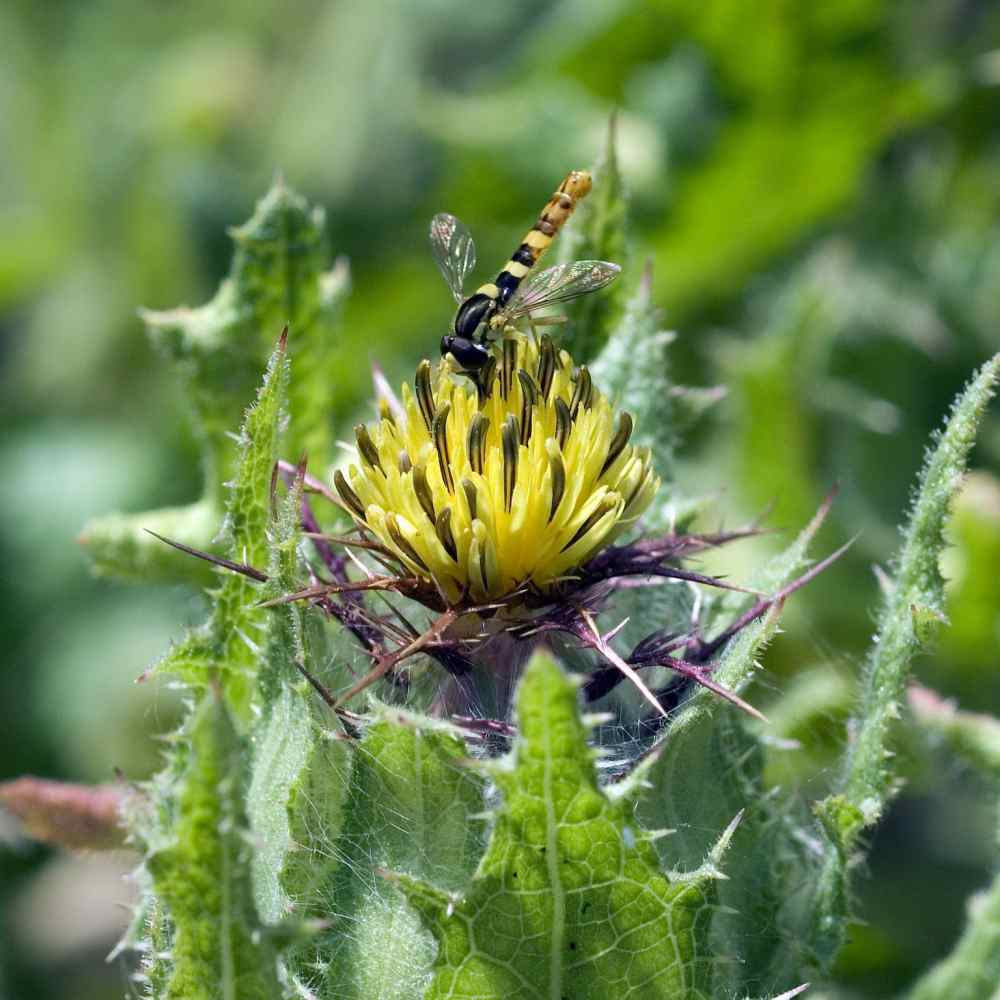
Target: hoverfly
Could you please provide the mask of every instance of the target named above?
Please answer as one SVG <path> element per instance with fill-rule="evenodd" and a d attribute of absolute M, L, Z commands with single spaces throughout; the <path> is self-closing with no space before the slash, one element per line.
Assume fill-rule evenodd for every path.
<path fill-rule="evenodd" d="M 447 213 L 438 213 L 431 221 L 430 240 L 434 257 L 459 307 L 454 320 L 452 332 L 441 338 L 442 357 L 450 353 L 467 373 L 477 373 L 487 365 L 491 356 L 488 347 L 488 334 L 554 303 L 565 302 L 608 285 L 621 272 L 618 265 L 605 261 L 582 260 L 556 265 L 538 273 L 521 284 L 573 211 L 576 205 L 591 189 L 591 175 L 585 171 L 573 171 L 565 178 L 494 282 L 483 285 L 467 298 L 463 291 L 464 279 L 476 264 L 475 246 L 469 230 L 455 217 Z"/>

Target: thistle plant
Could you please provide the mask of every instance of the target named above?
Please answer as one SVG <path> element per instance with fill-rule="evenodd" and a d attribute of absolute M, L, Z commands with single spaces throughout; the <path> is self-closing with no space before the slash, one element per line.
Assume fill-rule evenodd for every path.
<path fill-rule="evenodd" d="M 771 742 L 751 686 L 786 602 L 840 554 L 811 557 L 808 550 L 832 497 L 786 550 L 737 583 L 701 573 L 692 560 L 759 530 L 696 531 L 705 503 L 677 480 L 674 454 L 681 418 L 713 397 L 670 384 L 668 349 L 645 275 L 634 274 L 625 259 L 623 188 L 610 147 L 565 242 L 575 255 L 622 260 L 624 279 L 574 313 L 556 338 L 512 327 L 497 340 L 489 373 L 473 382 L 450 363 L 423 361 L 398 394 L 379 376 L 372 423 L 360 423 L 346 463 L 330 448 L 325 414 L 295 386 L 331 329 L 331 289 L 344 290 L 317 253 L 294 259 L 293 246 L 320 246 L 322 220 L 284 186 L 271 193 L 239 236 L 240 252 L 224 292 L 203 310 L 149 317 L 156 331 L 168 326 L 197 400 L 211 400 L 228 357 L 266 369 L 230 454 L 209 434 L 205 445 L 229 462 L 223 533 L 215 547 L 204 533 L 169 538 L 177 561 L 217 572 L 210 615 L 153 668 L 185 684 L 191 711 L 172 739 L 161 774 L 121 795 L 128 836 L 142 854 L 143 901 L 125 946 L 137 953 L 136 989 L 152 998 L 625 998 L 629 1000 L 790 999 L 828 975 L 852 912 L 851 875 L 898 782 L 892 753 L 912 657 L 944 614 L 938 564 L 948 510 L 1000 365 L 996 358 L 975 374 L 932 446 L 884 601 L 840 769 L 826 797 L 809 810 L 794 789 L 769 787 L 764 770 Z M 912 998 L 985 997 L 1000 977 L 995 885 L 950 959 L 916 986 Z M 142 517 L 88 533 L 95 559 L 107 570 L 164 541 L 132 533 Z M 259 347 L 276 313 L 262 303 L 305 303 L 263 366 Z M 964 727 L 923 700 L 916 725 L 952 732 Z"/>

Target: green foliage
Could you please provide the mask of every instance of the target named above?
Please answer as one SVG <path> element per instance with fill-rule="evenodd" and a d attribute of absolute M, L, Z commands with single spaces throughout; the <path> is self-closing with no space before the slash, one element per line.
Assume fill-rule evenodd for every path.
<path fill-rule="evenodd" d="M 801 7 L 789 16 L 779 3 L 767 2 L 759 9 L 754 32 L 746 32 L 745 9 L 737 0 L 728 0 L 709 9 L 673 0 L 647 7 L 647 18 L 666 17 L 676 33 L 695 39 L 720 63 L 720 84 L 737 111 L 718 129 L 712 158 L 681 180 L 670 225 L 654 243 L 661 279 L 657 292 L 665 293 L 681 312 L 699 300 L 738 288 L 760 256 L 772 257 L 787 249 L 790 240 L 822 223 L 854 196 L 873 151 L 891 134 L 934 112 L 936 94 L 921 82 L 896 74 L 884 38 L 888 10 L 876 0 L 844 5 L 851 13 L 830 16 L 814 7 Z M 735 38 L 740 38 L 739 59 L 732 58 Z"/>
<path fill-rule="evenodd" d="M 275 953 L 267 936 L 261 934 L 251 888 L 249 844 L 243 800 L 246 753 L 226 706 L 217 692 L 208 691 L 190 719 L 186 728 L 187 758 L 176 800 L 176 814 L 166 846 L 154 849 L 148 860 L 154 889 L 168 909 L 174 929 L 171 945 L 171 972 L 162 997 L 167 1000 L 270 1000 L 279 994 Z"/>
<path fill-rule="evenodd" d="M 513 759 L 489 768 L 503 797 L 487 849 L 473 881 L 457 896 L 411 877 L 399 881 L 439 945 L 428 998 L 516 997 L 537 998 L 572 995 L 576 997 L 703 998 L 710 996 L 710 965 L 707 942 L 720 846 L 702 867 L 690 874 L 660 872 L 650 834 L 634 824 L 630 796 L 610 797 L 599 787 L 585 728 L 578 714 L 575 688 L 550 658 L 538 654 L 525 669 L 517 702 L 519 738 Z"/>
<path fill-rule="evenodd" d="M 809 960 L 832 961 L 847 917 L 846 864 L 892 789 L 893 775 L 884 763 L 889 721 L 902 694 L 909 657 L 944 611 L 938 563 L 944 523 L 1000 359 L 985 367 L 959 404 L 928 463 L 899 562 L 839 786 L 814 808 L 828 849 L 822 869 L 808 851 L 810 819 L 794 793 L 767 786 L 767 738 L 705 688 L 691 693 L 628 778 L 602 789 L 572 682 L 547 655 L 537 655 L 524 670 L 517 699 L 517 736 L 509 756 L 499 763 L 472 767 L 465 739 L 445 723 L 381 705 L 348 726 L 316 697 L 306 675 L 338 691 L 353 684 L 343 632 L 325 625 L 314 607 L 292 603 L 261 609 L 258 601 L 298 590 L 310 574 L 301 545 L 302 473 L 281 493 L 275 478 L 291 391 L 283 336 L 238 438 L 223 535 L 230 559 L 255 573 L 229 572 L 212 592 L 213 613 L 160 664 L 198 691 L 202 707 L 188 720 L 154 799 L 159 816 L 147 863 L 154 893 L 147 933 L 168 937 L 172 960 L 145 973 L 165 997 L 211 995 L 216 980 L 248 994 L 276 989 L 279 950 L 283 980 L 294 995 L 317 997 L 523 997 L 628 995 L 635 998 L 794 995 Z M 650 447 L 669 482 L 675 475 L 681 393 L 668 382 L 666 348 L 647 273 L 607 334 L 592 367 L 598 382 L 637 417 L 637 440 Z M 807 549 L 827 513 L 828 502 L 792 544 L 749 577 L 752 593 L 719 591 L 693 600 L 680 588 L 640 588 L 617 599 L 613 611 L 636 619 L 621 635 L 646 634 L 652 623 L 697 620 L 708 638 L 766 594 L 782 594 L 806 565 Z M 712 680 L 738 693 L 752 685 L 785 603 L 784 595 L 720 644 Z M 265 256 L 226 292 L 231 312 L 273 318 L 296 303 L 275 292 L 273 260 Z M 989 967 L 980 956 L 970 979 L 962 957 L 987 955 L 992 925 L 974 915 L 956 953 L 926 979 L 964 989 Z M 667 530 L 681 503 L 672 492 L 649 522 Z M 591 239 L 615 239 L 614 224 L 580 223 Z M 226 876 L 216 893 L 204 892 L 207 873 L 221 868 Z M 262 245 L 287 247 L 289 240 L 253 230 Z M 206 789 L 225 776 L 224 793 L 214 793 L 210 814 Z M 248 965 L 246 942 L 266 941 Z M 194 872 L 190 886 L 180 884 L 180 870 Z"/>
<path fill-rule="evenodd" d="M 1000 354 L 984 366 L 955 403 L 947 423 L 927 458 L 891 581 L 887 581 L 877 634 L 862 682 L 860 702 L 850 725 L 851 739 L 834 793 L 815 806 L 825 840 L 823 865 L 816 884 L 811 933 L 816 960 L 824 967 L 832 961 L 843 941 L 848 913 L 848 867 L 862 832 L 876 823 L 894 789 L 890 736 L 893 725 L 898 718 L 913 655 L 927 642 L 935 624 L 944 619 L 945 595 L 939 564 L 949 509 L 959 487 L 980 419 L 994 388 L 1000 366 Z"/>
<path fill-rule="evenodd" d="M 204 566 L 164 547 L 146 532 L 153 531 L 202 550 L 211 547 L 222 511 L 227 508 L 230 519 L 241 516 L 219 490 L 237 474 L 246 447 L 231 437 L 231 429 L 257 382 L 258 375 L 278 333 L 286 326 L 300 363 L 300 375 L 286 391 L 296 417 L 284 443 L 290 455 L 308 454 L 321 463 L 331 456 L 332 435 L 330 386 L 335 383 L 336 323 L 348 283 L 346 263 L 328 270 L 324 215 L 278 180 L 257 206 L 253 218 L 230 232 L 236 246 L 230 272 L 211 301 L 198 308 L 180 308 L 165 312 L 143 311 L 150 337 L 182 376 L 201 439 L 206 494 L 190 507 L 99 519 L 87 525 L 82 536 L 99 572 L 129 579 L 204 581 Z"/>
<path fill-rule="evenodd" d="M 244 574 L 227 572 L 211 595 L 214 604 L 208 622 L 193 630 L 171 650 L 157 668 L 198 687 L 219 682 L 242 718 L 248 712 L 259 666 L 259 645 L 263 640 L 268 614 L 254 606 L 260 598 L 260 591 Z M 278 456 L 278 446 L 289 373 L 284 335 L 272 355 L 255 405 L 248 410 L 239 438 L 236 477 L 231 487 L 223 533 L 232 561 L 253 567 L 268 564 L 268 534 L 270 518 L 272 475 Z"/>
<path fill-rule="evenodd" d="M 382 871 L 400 872 L 455 890 L 472 874 L 482 849 L 483 786 L 479 777 L 467 767 L 465 745 L 444 725 L 394 710 L 382 709 L 353 750 L 350 783 L 339 827 L 324 829 L 330 818 L 313 803 L 303 802 L 299 809 L 313 805 L 312 823 L 320 826 L 311 836 L 315 851 L 326 854 L 327 877 L 308 883 L 304 897 L 311 907 L 331 920 L 329 930 L 289 957 L 289 967 L 303 986 L 320 998 L 377 997 L 393 1000 L 420 996 L 426 982 L 434 948 L 394 885 L 378 874 Z"/>
<path fill-rule="evenodd" d="M 712 926 L 714 955 L 739 957 L 739 962 L 719 962 L 715 989 L 755 994 L 766 988 L 795 986 L 802 967 L 785 952 L 801 931 L 789 909 L 793 893 L 803 875 L 803 859 L 796 840 L 800 830 L 790 802 L 771 793 L 764 781 L 764 746 L 739 715 L 705 689 L 698 690 L 666 729 L 658 750 L 638 774 L 653 787 L 639 804 L 639 817 L 648 827 L 675 829 L 674 837 L 658 842 L 664 864 L 668 853 L 686 865 L 695 864 L 709 849 L 714 833 L 741 810 L 744 818 L 734 833 L 727 866 L 727 880 L 719 884 L 722 908 Z M 745 690 L 760 667 L 759 657 L 777 629 L 778 611 L 772 609 L 730 640 L 715 665 L 712 677 L 734 691 Z M 783 553 L 761 568 L 751 585 L 773 593 L 793 578 L 805 563 L 808 546 L 823 519 L 819 515 Z M 745 606 L 746 598 L 733 597 L 722 603 Z"/>
<path fill-rule="evenodd" d="M 944 677 L 944 670 L 930 674 L 931 683 L 938 684 L 944 679 L 961 680 L 960 685 L 951 684 L 948 689 L 975 704 L 977 692 L 1000 688 L 1000 682 L 992 676 L 993 642 L 997 627 L 997 609 L 1000 605 L 1000 579 L 993 570 L 1000 560 L 1000 483 L 990 474 L 980 471 L 970 474 L 955 502 L 950 533 L 954 545 L 943 568 L 949 583 L 946 612 L 951 625 L 941 635 L 941 652 L 952 667 L 949 678 Z"/>
<path fill-rule="evenodd" d="M 613 105 L 620 148 L 608 144 L 594 191 L 557 244 L 563 257 L 604 257 L 626 268 L 614 286 L 571 305 L 564 336 L 636 422 L 666 484 L 645 528 L 706 521 L 701 495 L 723 489 L 727 521 L 777 500 L 770 526 L 797 528 L 836 480 L 843 484 L 828 534 L 860 541 L 830 575 L 789 601 L 788 634 L 770 650 L 763 682 L 757 660 L 779 623 L 776 610 L 717 651 L 716 678 L 766 707 L 773 725 L 756 727 L 703 692 L 689 696 L 632 782 L 601 792 L 575 756 L 583 792 L 621 809 L 642 775 L 653 784 L 604 844 L 671 824 L 641 877 L 662 888 L 662 867 L 697 867 L 731 817 L 744 811 L 699 933 L 707 996 L 765 996 L 799 984 L 810 952 L 832 954 L 849 913 L 870 919 L 900 953 L 936 936 L 896 915 L 919 893 L 921 915 L 948 911 L 926 872 L 948 887 L 956 838 L 908 837 L 906 882 L 886 893 L 873 857 L 871 901 L 850 901 L 846 878 L 904 770 L 884 754 L 906 673 L 897 667 L 945 612 L 955 625 L 926 666 L 931 682 L 982 712 L 996 692 L 996 504 L 969 489 L 953 522 L 959 549 L 944 573 L 956 581 L 942 605 L 930 556 L 897 579 L 850 732 L 863 734 L 814 822 L 805 803 L 830 777 L 855 654 L 870 632 L 869 564 L 889 555 L 902 496 L 928 429 L 966 374 L 994 345 L 998 279 L 996 59 L 1000 22 L 990 6 L 857 0 L 823 5 L 761 4 L 748 31 L 745 4 L 676 1 L 494 5 L 487 13 L 447 0 L 427 12 L 347 0 L 323 10 L 272 5 L 221 13 L 208 30 L 197 11 L 108 2 L 66 11 L 16 3 L 0 14 L 11 55 L 2 68 L 6 254 L 0 254 L 0 306 L 13 337 L 4 355 L 5 461 L 3 601 L 11 665 L 30 663 L 36 702 L 60 725 L 43 728 L 27 703 L 6 735 L 13 768 L 77 767 L 68 723 L 116 652 L 127 672 L 149 655 L 127 644 L 108 612 L 117 592 L 73 580 L 71 538 L 95 511 L 173 506 L 89 522 L 82 537 L 97 571 L 128 580 L 215 584 L 211 617 L 165 663 L 188 680 L 200 709 L 228 712 L 237 791 L 212 804 L 198 791 L 205 746 L 193 716 L 176 736 L 167 769 L 152 785 L 154 857 L 232 858 L 233 935 L 207 928 L 199 900 L 159 870 L 173 896 L 146 900 L 146 991 L 162 998 L 175 974 L 175 919 L 183 963 L 235 953 L 262 927 L 261 972 L 276 997 L 269 959 L 281 938 L 287 987 L 298 996 L 418 996 L 433 974 L 435 942 L 379 867 L 402 873 L 436 914 L 444 891 L 476 899 L 483 841 L 514 838 L 479 818 L 496 795 L 460 737 L 408 712 L 378 707 L 352 740 L 298 673 L 304 666 L 336 692 L 371 664 L 309 606 L 254 607 L 307 581 L 295 488 L 270 490 L 273 459 L 309 456 L 314 475 L 326 469 L 373 355 L 390 371 L 434 350 L 451 308 L 421 239 L 433 211 L 454 210 L 475 230 L 484 268 L 499 263 L 565 169 L 589 163 Z M 183 377 L 198 440 L 193 446 L 126 320 L 135 302 L 168 303 L 208 289 L 226 265 L 220 222 L 239 218 L 278 163 L 331 209 L 331 230 L 358 274 L 349 323 L 337 324 L 348 272 L 328 265 L 322 218 L 280 183 L 238 230 L 231 274 L 206 307 L 145 314 L 153 340 Z M 706 635 L 750 600 L 671 585 L 621 594 L 600 617 L 623 651 L 655 627 L 700 621 Z M 978 899 L 955 953 L 916 984 L 912 996 L 989 996 L 995 976 L 996 885 Z M 238 443 L 229 436 L 286 321 L 296 373 L 286 389 L 290 422 L 261 418 Z M 996 720 L 963 711 L 916 720 L 954 755 L 991 774 Z M 608 704 L 619 716 L 599 732 L 621 767 L 633 758 L 634 693 L 622 684 Z M 144 534 L 142 528 L 268 571 L 265 585 L 216 571 Z M 734 407 L 697 430 L 698 458 L 683 448 L 682 431 L 719 393 L 681 388 L 685 381 L 725 381 Z M 773 593 L 805 557 L 797 547 L 763 577 L 727 550 L 729 578 Z M 81 995 L 45 957 L 44 984 L 11 982 L 23 995 Z M 867 987 L 844 965 L 833 974 L 855 998 L 903 990 L 903 981 Z M 437 667 L 413 663 L 412 704 L 440 675 Z M 136 615 L 140 590 L 123 612 L 156 645 L 155 615 Z M 835 882 L 819 885 L 815 843 L 834 853 Z M 24 671 L 12 668 L 0 696 L 25 705 Z M 969 825 L 947 797 L 930 805 L 962 833 Z M 816 936 L 814 901 L 826 890 L 833 923 Z M 983 465 L 1000 455 L 995 423 L 983 434 Z M 209 808 L 232 819 L 240 839 L 224 837 Z M 635 212 L 625 246 L 623 174 Z M 151 715 L 144 703 L 130 725 L 145 740 Z M 23 964 L 19 942 L 13 920 L 5 957 Z M 661 334 L 660 304 L 682 337 Z M 648 285 L 636 262 L 656 251 Z M 214 541 L 228 501 L 230 537 Z M 808 995 L 848 996 L 829 982 Z M 197 801 L 206 828 L 184 820 Z M 139 751 L 117 761 L 133 776 Z M 79 738 L 105 746 L 103 727 Z"/>
<path fill-rule="evenodd" d="M 252 860 L 257 906 L 266 921 L 319 919 L 322 915 L 314 890 L 335 864 L 324 848 L 339 828 L 343 801 L 347 789 L 349 762 L 347 747 L 325 728 L 330 719 L 297 667 L 323 663 L 328 657 L 328 638 L 316 610 L 290 603 L 272 609 L 258 677 L 257 702 L 261 713 L 253 728 L 252 774 L 247 796 L 247 807 L 258 848 Z M 295 481 L 281 502 L 275 522 L 271 525 L 268 596 L 276 597 L 296 589 L 299 570 L 301 483 Z"/>

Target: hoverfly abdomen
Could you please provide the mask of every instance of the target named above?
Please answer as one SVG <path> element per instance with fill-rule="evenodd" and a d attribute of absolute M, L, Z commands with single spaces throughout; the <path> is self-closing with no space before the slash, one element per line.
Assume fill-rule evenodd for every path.
<path fill-rule="evenodd" d="M 535 263 L 536 257 L 531 248 L 527 243 L 522 243 L 511 257 L 511 261 L 520 264 L 529 268 Z"/>
<path fill-rule="evenodd" d="M 499 291 L 497 299 L 498 304 L 502 307 L 508 303 L 515 292 L 522 279 L 523 275 L 518 275 L 508 270 L 504 270 L 497 278 L 495 283 Z"/>

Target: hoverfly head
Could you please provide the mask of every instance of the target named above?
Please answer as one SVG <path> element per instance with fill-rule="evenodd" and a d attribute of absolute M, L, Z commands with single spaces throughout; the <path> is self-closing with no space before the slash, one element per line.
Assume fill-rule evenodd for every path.
<path fill-rule="evenodd" d="M 481 369 L 489 362 L 491 355 L 487 348 L 467 338 L 449 334 L 442 337 L 440 346 L 442 357 L 446 356 L 450 353 L 464 370 L 471 371 L 477 371 Z"/>

